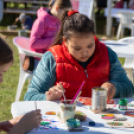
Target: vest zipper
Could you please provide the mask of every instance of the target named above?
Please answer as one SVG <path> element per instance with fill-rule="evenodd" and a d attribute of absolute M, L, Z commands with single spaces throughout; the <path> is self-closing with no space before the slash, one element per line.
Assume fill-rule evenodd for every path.
<path fill-rule="evenodd" d="M 87 78 L 88 78 L 88 75 L 87 70 L 84 70 L 85 73 Z"/>

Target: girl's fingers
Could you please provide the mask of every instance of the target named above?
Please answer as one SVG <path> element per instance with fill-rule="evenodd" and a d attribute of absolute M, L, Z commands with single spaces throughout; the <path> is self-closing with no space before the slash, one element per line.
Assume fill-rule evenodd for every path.
<path fill-rule="evenodd" d="M 60 83 L 58 85 L 57 83 L 57 87 L 61 90 L 64 90 L 64 88 L 62 84 Z"/>
<path fill-rule="evenodd" d="M 63 93 L 63 90 L 61 88 L 57 87 L 54 89 L 59 93 Z"/>
<path fill-rule="evenodd" d="M 55 93 L 57 92 L 55 88 L 50 88 L 50 90 L 49 90 L 53 96 L 53 94 L 57 94 Z"/>
<path fill-rule="evenodd" d="M 50 91 L 46 91 L 45 94 L 47 95 L 51 95 L 51 91 L 49 90 Z"/>
<path fill-rule="evenodd" d="M 109 89 L 107 93 L 107 97 L 109 101 L 110 100 L 112 99 L 114 95 L 112 94 L 114 94 L 112 89 Z"/>
<path fill-rule="evenodd" d="M 54 95 L 63 93 L 63 91 L 58 87 L 56 86 L 50 89 L 50 90 L 53 95 L 54 93 Z"/>

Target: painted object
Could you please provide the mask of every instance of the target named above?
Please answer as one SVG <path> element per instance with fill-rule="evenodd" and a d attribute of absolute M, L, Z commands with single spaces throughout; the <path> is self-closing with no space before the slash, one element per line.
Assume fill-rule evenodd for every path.
<path fill-rule="evenodd" d="M 79 111 L 75 111 L 75 118 L 81 120 L 79 121 L 84 121 L 88 118 L 87 117 L 83 112 Z"/>
<path fill-rule="evenodd" d="M 120 122 L 110 122 L 106 124 L 109 124 L 107 125 L 114 126 L 122 126 L 124 124 Z"/>
<path fill-rule="evenodd" d="M 56 115 L 56 112 L 52 111 L 49 111 L 44 114 L 48 115 Z"/>
<path fill-rule="evenodd" d="M 101 115 L 102 120 L 103 119 L 110 120 L 115 118 L 113 114 L 107 114 L 105 115 Z"/>

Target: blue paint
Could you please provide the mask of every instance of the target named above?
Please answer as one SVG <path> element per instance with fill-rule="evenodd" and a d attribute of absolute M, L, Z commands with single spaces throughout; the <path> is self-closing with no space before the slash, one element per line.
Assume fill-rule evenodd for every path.
<path fill-rule="evenodd" d="M 90 121 L 89 124 L 89 126 L 95 126 L 95 122 L 94 121 Z"/>
<path fill-rule="evenodd" d="M 58 121 L 50 121 L 53 122 L 60 122 Z"/>

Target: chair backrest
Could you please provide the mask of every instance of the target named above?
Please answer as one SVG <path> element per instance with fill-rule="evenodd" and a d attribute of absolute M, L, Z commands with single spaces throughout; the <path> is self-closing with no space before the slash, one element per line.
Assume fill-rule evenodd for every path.
<path fill-rule="evenodd" d="M 16 37 L 13 39 L 13 43 L 19 48 L 23 49 L 24 50 L 31 51 L 30 48 L 30 39 L 25 37 Z"/>
<path fill-rule="evenodd" d="M 0 23 L 3 17 L 3 0 L 0 0 Z"/>
<path fill-rule="evenodd" d="M 117 41 L 117 42 L 122 43 L 124 43 L 130 46 L 134 47 L 134 37 L 125 37 L 127 38 L 123 38 Z M 123 66 L 125 68 L 133 68 L 134 70 L 134 59 L 132 58 L 125 58 L 125 62 Z"/>
<path fill-rule="evenodd" d="M 19 53 L 23 53 L 23 54 L 35 57 L 38 57 L 40 58 L 44 55 L 42 53 L 38 53 L 31 50 L 30 45 L 30 39 L 25 37 L 15 37 L 13 40 L 14 45 L 18 47 L 19 51 Z"/>
<path fill-rule="evenodd" d="M 132 19 L 134 17 L 134 13 L 129 12 L 125 11 L 121 11 L 123 12 L 118 12 L 118 14 L 120 17 L 120 23 L 122 24 L 126 24 L 130 25 L 133 24 Z"/>
<path fill-rule="evenodd" d="M 134 37 L 125 37 L 127 38 L 123 38 L 117 41 L 117 42 L 124 43 L 129 44 L 127 45 L 132 45 L 133 44 L 134 46 Z"/>
<path fill-rule="evenodd" d="M 126 71 L 128 77 L 132 82 L 133 84 L 133 68 L 124 68 Z"/>
<path fill-rule="evenodd" d="M 78 11 L 83 14 L 87 15 L 90 19 L 95 19 L 93 18 L 94 8 L 94 0 L 71 0 L 74 10 Z"/>

